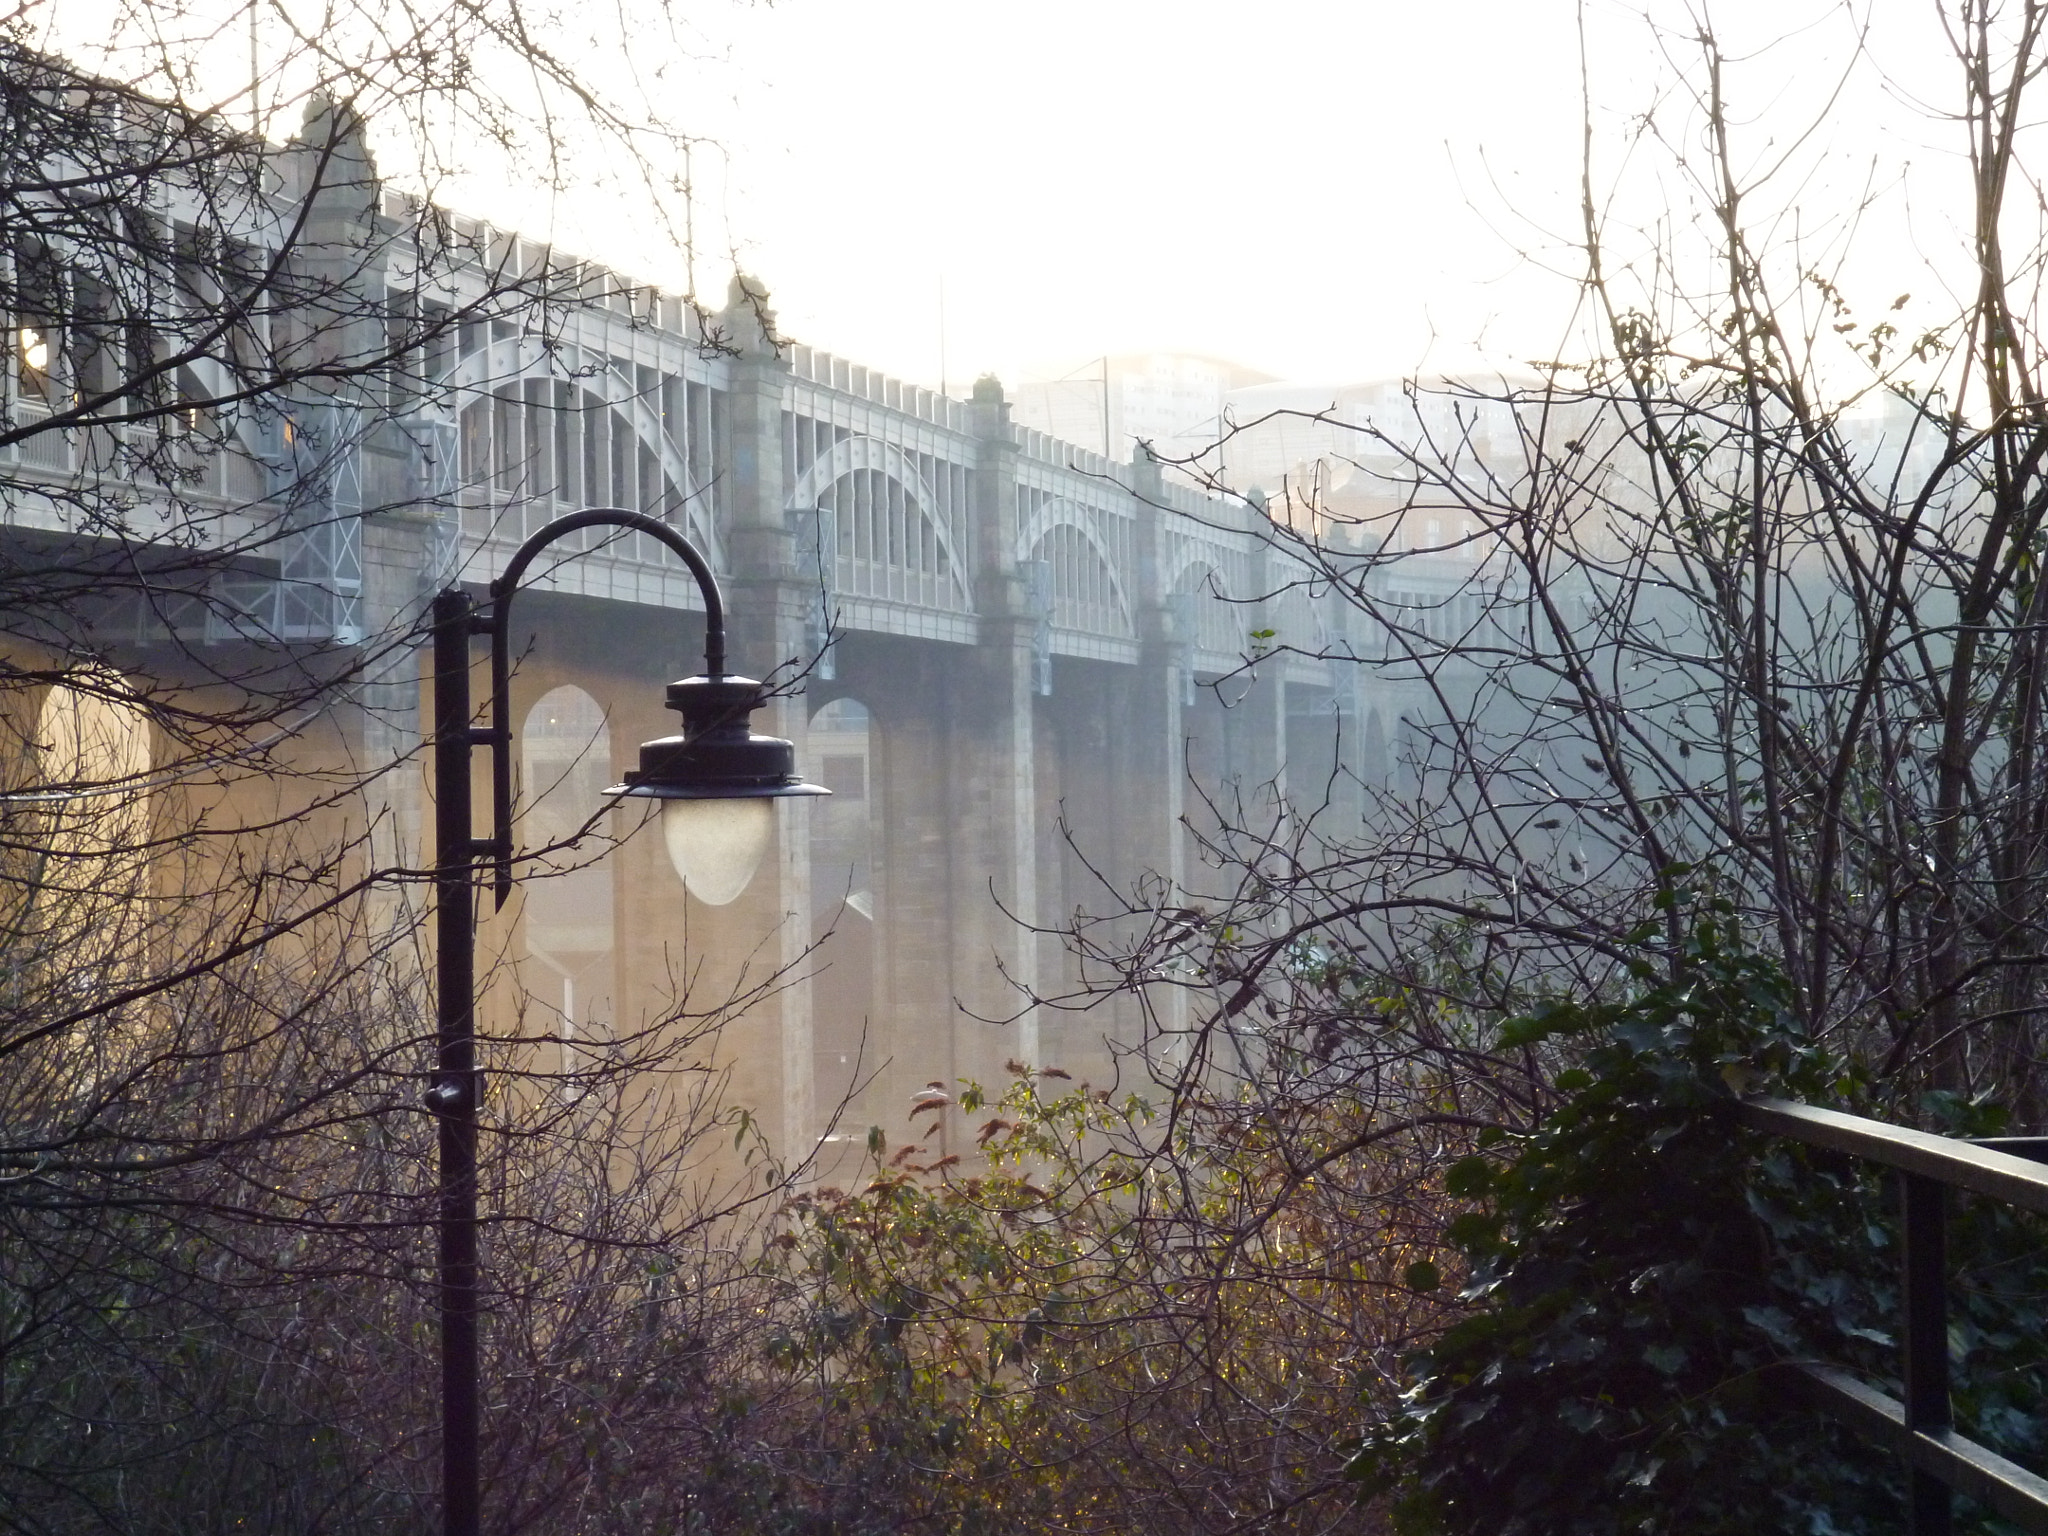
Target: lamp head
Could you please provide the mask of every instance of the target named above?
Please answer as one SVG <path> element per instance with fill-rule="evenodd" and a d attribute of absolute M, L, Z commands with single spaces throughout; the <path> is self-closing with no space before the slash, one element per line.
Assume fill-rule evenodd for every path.
<path fill-rule="evenodd" d="M 772 799 L 830 793 L 822 787 L 803 782 L 796 771 L 794 749 L 790 741 L 753 734 L 748 717 L 766 701 L 765 689 L 752 679 L 724 675 L 691 677 L 669 684 L 665 702 L 682 716 L 682 733 L 642 744 L 639 767 L 608 793 L 663 801 L 664 838 L 677 872 L 691 892 L 707 904 L 722 905 L 736 898 L 749 882 L 773 834 Z"/>

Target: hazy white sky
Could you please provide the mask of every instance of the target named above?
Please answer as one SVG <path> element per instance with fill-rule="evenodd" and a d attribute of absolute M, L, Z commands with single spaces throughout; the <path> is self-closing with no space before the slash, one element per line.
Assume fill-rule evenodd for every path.
<path fill-rule="evenodd" d="M 926 382 L 940 373 L 940 294 L 944 289 L 946 369 L 955 385 L 990 367 L 1007 375 L 1111 352 L 1157 348 L 1222 354 L 1279 374 L 1330 377 L 1408 368 L 1485 334 L 1490 310 L 1524 303 L 1509 231 L 1490 230 L 1470 203 L 1498 212 L 1488 167 L 1512 187 L 1569 181 L 1576 154 L 1578 88 L 1573 6 L 1565 0 L 1475 0 L 1439 7 L 1366 0 L 1045 0 L 1023 7 L 936 0 L 780 0 L 734 18 L 721 133 L 732 146 L 723 213 L 742 258 L 772 286 L 789 333 Z"/>
<path fill-rule="evenodd" d="M 1929 262 L 1957 276 L 1959 132 L 1929 107 L 1955 100 L 1935 0 L 1033 0 L 669 0 L 673 27 L 649 28 L 658 0 L 619 0 L 616 6 L 555 12 L 560 39 L 598 77 L 652 83 L 660 114 L 705 136 L 693 156 L 698 293 L 717 301 L 733 254 L 771 288 L 786 334 L 916 381 L 962 388 L 980 372 L 1046 376 L 1112 351 L 1171 350 L 1220 355 L 1289 379 L 1331 382 L 1571 354 L 1582 125 L 1581 46 L 1592 82 L 1595 183 L 1614 228 L 1666 229 L 1698 211 L 1697 195 L 1672 161 L 1698 152 L 1698 116 L 1679 81 L 1703 15 L 1725 48 L 1738 160 L 1758 184 L 1750 207 L 1773 243 L 1803 242 L 1786 278 L 1852 253 L 1848 273 L 1867 308 L 1913 290 L 1900 330 L 1952 313 Z M 646 201 L 567 144 L 571 189 L 557 196 L 475 159 L 471 177 L 432 184 L 443 200 L 674 289 L 685 285 L 685 262 L 631 211 Z M 54 30 L 85 29 L 115 0 L 47 0 Z M 247 67 L 245 32 L 224 26 L 214 45 L 224 79 Z M 640 29 L 624 54 L 604 29 L 624 16 Z M 246 11 L 252 0 L 201 0 L 198 10 Z M 1840 218 L 1862 196 L 1874 208 L 1852 226 Z"/>
<path fill-rule="evenodd" d="M 699 12 L 719 59 L 700 68 L 704 125 L 727 149 L 697 156 L 701 247 L 725 235 L 773 291 L 787 333 L 921 382 L 938 380 L 943 284 L 946 371 L 954 388 L 989 368 L 1011 377 L 1114 352 L 1154 348 L 1215 353 L 1288 377 L 1331 380 L 1559 353 L 1568 311 L 1580 164 L 1580 7 L 1571 0 L 1260 0 L 1037 0 L 1027 7 L 962 0 L 781 0 L 725 13 Z M 1841 170 L 1858 179 L 1922 151 L 1944 131 L 1898 103 L 1898 83 L 1940 63 L 1931 6 L 1908 0 L 1853 7 L 1832 0 L 1734 0 L 1711 7 L 1714 30 L 1740 56 L 1738 118 L 1759 155 L 1775 154 L 1851 59 L 1857 20 L 1875 20 L 1882 71 L 1866 69 L 1826 116 L 1833 159 L 1790 199 L 1824 201 Z M 1658 91 L 1671 74 L 1638 7 L 1586 0 L 1601 164 L 1625 175 L 1624 142 L 1646 113 L 1676 130 L 1683 113 Z M 1683 5 L 1653 5 L 1671 47 L 1693 28 Z M 1872 125 L 1904 116 L 1906 140 Z"/>

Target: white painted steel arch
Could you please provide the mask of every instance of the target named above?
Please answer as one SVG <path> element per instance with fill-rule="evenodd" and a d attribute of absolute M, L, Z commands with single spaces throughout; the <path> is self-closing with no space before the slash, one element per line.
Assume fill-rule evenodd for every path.
<path fill-rule="evenodd" d="M 1231 594 L 1222 566 L 1205 557 L 1215 552 L 1197 547 L 1179 561 L 1167 586 L 1167 604 L 1182 632 L 1175 637 L 1199 652 L 1214 656 L 1227 656 L 1233 653 L 1232 640 L 1240 640 L 1235 631 L 1235 610 L 1229 605 Z"/>
<path fill-rule="evenodd" d="M 936 497 L 913 461 L 897 447 L 865 434 L 854 434 L 836 443 L 804 472 L 785 499 L 785 514 L 820 510 L 820 500 L 840 478 L 863 471 L 876 472 L 900 484 L 907 501 L 932 529 L 938 547 L 943 553 L 960 612 L 972 612 L 973 606 L 967 566 L 945 521 L 937 513 Z M 836 520 L 831 530 L 833 549 L 837 550 Z"/>
<path fill-rule="evenodd" d="M 1165 574 L 1163 589 L 1169 593 L 1206 591 L 1210 595 L 1227 599 L 1231 596 L 1218 551 L 1208 547 L 1191 544 L 1183 547 L 1179 559 Z M 1190 581 L 1190 573 L 1199 573 Z"/>
<path fill-rule="evenodd" d="M 685 531 L 717 570 L 728 570 L 723 543 L 710 515 L 709 499 L 695 482 L 686 459 L 662 425 L 659 411 L 643 394 L 626 384 L 604 355 L 567 343 L 543 344 L 530 336 L 498 341 L 461 360 L 439 384 L 458 395 L 457 414 L 471 399 L 491 396 L 504 387 L 532 380 L 566 383 L 597 397 L 603 404 L 626 419 L 638 440 L 656 454 L 662 473 L 681 493 L 688 525 Z"/>
<path fill-rule="evenodd" d="M 1135 634 L 1135 614 L 1124 582 L 1110 551 L 1101 537 L 1088 508 L 1068 498 L 1056 496 L 1049 500 L 1019 529 L 1017 555 L 1018 560 L 1037 559 L 1042 542 L 1058 527 L 1071 527 L 1093 551 L 1101 562 L 1124 621 L 1126 634 Z"/>

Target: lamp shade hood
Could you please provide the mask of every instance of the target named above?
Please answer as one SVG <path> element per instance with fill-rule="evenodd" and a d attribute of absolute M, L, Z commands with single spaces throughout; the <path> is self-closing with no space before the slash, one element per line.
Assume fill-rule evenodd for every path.
<path fill-rule="evenodd" d="M 773 818 L 766 800 L 830 792 L 802 781 L 796 770 L 794 747 L 788 740 L 753 734 L 747 719 L 766 699 L 761 684 L 745 677 L 695 677 L 669 684 L 666 703 L 682 715 L 683 732 L 642 744 L 639 767 L 609 793 L 663 802 L 664 839 L 674 868 L 692 894 L 709 905 L 727 905 L 745 889 L 773 837 Z"/>
<path fill-rule="evenodd" d="M 624 796 L 665 800 L 767 798 L 830 793 L 822 787 L 803 782 L 797 771 L 793 745 L 787 740 L 752 733 L 747 717 L 766 701 L 760 683 L 738 676 L 694 677 L 669 684 L 666 703 L 682 715 L 683 732 L 642 744 L 639 767 L 610 792 Z"/>

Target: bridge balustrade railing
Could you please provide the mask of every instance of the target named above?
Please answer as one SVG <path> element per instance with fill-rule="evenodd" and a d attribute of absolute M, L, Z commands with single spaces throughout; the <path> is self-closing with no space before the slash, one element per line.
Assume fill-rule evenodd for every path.
<path fill-rule="evenodd" d="M 1845 1369 L 1823 1363 L 1797 1363 L 1786 1368 L 1810 1405 L 1841 1420 L 1853 1433 L 1901 1457 L 1909 1468 L 1909 1536 L 1950 1536 L 1953 1493 L 1960 1492 L 2027 1532 L 2048 1536 L 2048 1481 L 1955 1430 L 1950 1389 L 1947 1228 L 1948 1190 L 1955 1189 L 2048 1216 L 2048 1137 L 1967 1142 L 1785 1100 L 1758 1098 L 1738 1102 L 1733 1113 L 1752 1129 L 1893 1168 L 1901 1188 L 1903 1269 L 1902 1312 L 1903 1402 L 1879 1391 Z"/>
<path fill-rule="evenodd" d="M 52 413 L 17 401 L 13 409 L 13 424 L 26 433 L 0 452 L 0 460 L 52 478 L 83 477 L 96 485 L 127 484 L 143 495 L 220 502 L 247 511 L 266 499 L 269 490 L 264 469 L 238 436 L 209 427 L 204 431 L 184 431 L 178 418 L 136 425 L 45 426 Z"/>
<path fill-rule="evenodd" d="M 13 412 L 15 425 L 28 431 L 13 444 L 13 455 L 23 467 L 60 473 L 69 472 L 73 467 L 74 434 L 66 431 L 36 430 L 48 417 L 48 412 L 17 401 Z"/>

